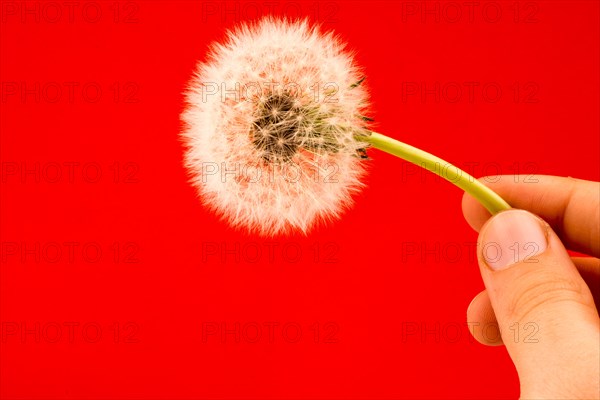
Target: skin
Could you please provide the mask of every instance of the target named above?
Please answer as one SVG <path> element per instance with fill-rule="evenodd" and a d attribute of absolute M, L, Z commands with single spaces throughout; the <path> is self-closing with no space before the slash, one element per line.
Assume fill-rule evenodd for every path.
<path fill-rule="evenodd" d="M 600 399 L 600 325 L 598 313 L 600 302 L 600 197 L 600 183 L 570 178 L 547 176 L 499 176 L 482 178 L 481 181 L 495 191 L 516 209 L 527 210 L 540 218 L 539 223 L 544 227 L 548 244 L 546 249 L 536 256 L 538 263 L 518 262 L 505 269 L 495 270 L 488 265 L 478 249 L 479 266 L 486 289 L 474 298 L 467 310 L 467 318 L 472 335 L 482 344 L 494 346 L 505 345 L 519 375 L 522 399 Z M 479 240 L 489 232 L 488 227 L 498 223 L 500 213 L 493 217 L 471 196 L 465 195 L 461 204 L 466 221 L 479 233 Z M 566 249 L 585 254 L 590 257 L 570 257 Z M 522 327 L 519 339 L 514 336 L 514 326 Z M 490 327 L 498 329 L 501 335 L 492 335 Z M 518 213 L 523 211 L 506 211 L 506 213 Z"/>

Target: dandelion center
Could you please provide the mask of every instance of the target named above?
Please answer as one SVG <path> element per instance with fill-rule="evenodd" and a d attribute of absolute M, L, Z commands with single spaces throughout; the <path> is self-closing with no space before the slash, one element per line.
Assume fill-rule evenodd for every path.
<path fill-rule="evenodd" d="M 285 93 L 281 94 L 273 94 L 260 101 L 256 114 L 252 129 L 253 144 L 261 151 L 263 159 L 267 161 L 283 160 L 284 161 L 292 158 L 297 151 L 302 142 L 299 136 L 299 130 L 301 126 L 302 118 L 298 118 L 301 114 L 301 108 L 297 106 L 295 100 L 288 94 Z"/>

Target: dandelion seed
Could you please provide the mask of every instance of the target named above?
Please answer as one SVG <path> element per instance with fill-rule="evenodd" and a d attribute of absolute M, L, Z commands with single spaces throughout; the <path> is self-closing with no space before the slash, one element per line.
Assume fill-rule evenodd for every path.
<path fill-rule="evenodd" d="M 188 127 L 183 134 L 187 147 L 186 162 L 203 201 L 234 226 L 241 226 L 266 236 L 271 236 L 294 230 L 306 232 L 316 223 L 338 218 L 352 202 L 352 197 L 363 185 L 361 180 L 365 172 L 364 163 L 357 153 L 369 145 L 352 139 L 357 131 L 365 130 L 365 121 L 359 116 L 367 113 L 368 97 L 363 87 L 351 87 L 363 76 L 342 43 L 331 33 L 322 33 L 306 21 L 296 22 L 266 18 L 254 24 L 244 24 L 229 34 L 227 42 L 213 45 L 208 61 L 200 63 L 187 95 L 188 108 L 182 116 Z M 198 88 L 212 84 L 222 87 L 222 81 L 228 91 L 238 83 L 243 88 L 251 84 L 262 89 L 248 100 L 250 107 L 238 108 L 223 101 L 220 94 L 209 96 Z M 261 179 L 250 184 L 222 171 L 243 171 L 251 166 L 260 170 Z M 332 179 L 318 172 L 331 165 L 336 165 L 337 175 Z M 331 88 L 345 95 L 343 104 L 332 101 Z M 203 166 L 206 162 L 218 165 L 220 172 L 208 174 Z M 299 170 L 299 177 L 293 180 L 281 172 Z M 333 118 L 334 124 L 324 122 Z"/>

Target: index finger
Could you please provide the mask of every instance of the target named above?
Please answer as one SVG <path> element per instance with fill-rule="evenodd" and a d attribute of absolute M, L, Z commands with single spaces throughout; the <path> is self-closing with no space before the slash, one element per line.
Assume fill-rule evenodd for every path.
<path fill-rule="evenodd" d="M 595 256 L 600 258 L 600 183 L 567 177 L 561 177 L 542 175 L 529 176 L 521 175 L 504 175 L 499 176 L 480 178 L 479 180 L 497 193 L 514 208 L 524 209 L 536 214 L 550 224 L 568 249 Z M 462 204 L 463 213 L 468 223 L 477 231 L 491 215 L 482 205 L 469 195 L 465 194 Z"/>

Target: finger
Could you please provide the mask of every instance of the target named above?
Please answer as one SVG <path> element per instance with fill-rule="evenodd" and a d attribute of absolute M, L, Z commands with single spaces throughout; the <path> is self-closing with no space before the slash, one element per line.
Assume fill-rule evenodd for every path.
<path fill-rule="evenodd" d="M 481 273 L 506 347 L 519 373 L 523 397 L 541 398 L 550 396 L 559 397 L 592 397 L 589 393 L 561 392 L 562 388 L 577 390 L 590 387 L 596 394 L 599 389 L 597 378 L 600 374 L 600 323 L 592 295 L 558 237 L 544 221 L 524 210 L 509 210 L 498 213 L 488 220 L 482 228 L 479 237 L 478 258 Z M 577 368 L 565 368 L 565 366 L 577 366 Z"/>
<path fill-rule="evenodd" d="M 485 290 L 474 297 L 467 309 L 467 324 L 472 335 L 478 342 L 485 345 L 494 346 L 502 345 L 503 343 L 499 328 L 487 291 Z"/>
<path fill-rule="evenodd" d="M 499 335 L 498 324 L 487 291 L 485 290 L 474 297 L 467 309 L 467 324 L 471 333 L 477 341 L 485 345 L 495 346 L 503 344 L 501 336 Z M 573 257 L 571 258 L 588 287 L 594 298 L 596 309 L 600 310 L 600 260 L 595 258 L 587 257 Z"/>
<path fill-rule="evenodd" d="M 529 176 L 506 176 L 500 176 L 480 178 L 482 182 L 496 192 L 514 208 L 525 209 L 539 216 L 550 224 L 561 239 L 567 248 L 585 253 L 600 258 L 600 183 L 576 179 L 541 175 Z M 462 206 L 466 221 L 478 232 L 484 223 L 491 215 L 476 200 L 469 195 L 464 194 Z"/>

